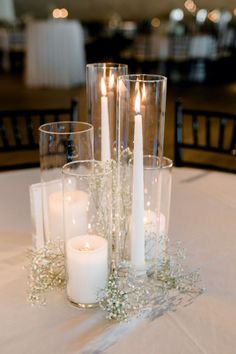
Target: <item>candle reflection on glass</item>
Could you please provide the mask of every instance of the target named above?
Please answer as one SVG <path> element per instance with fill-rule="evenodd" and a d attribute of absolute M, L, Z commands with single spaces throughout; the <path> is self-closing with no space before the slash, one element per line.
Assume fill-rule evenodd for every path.
<path fill-rule="evenodd" d="M 65 193 L 65 201 L 66 207 L 65 211 L 64 220 L 66 227 L 67 232 L 72 236 L 83 234 L 87 232 L 87 219 L 88 197 L 87 193 L 83 191 L 73 191 Z M 62 238 L 63 232 L 63 195 L 62 191 L 57 191 L 49 194 L 48 202 L 49 206 L 49 230 L 51 239 Z"/>

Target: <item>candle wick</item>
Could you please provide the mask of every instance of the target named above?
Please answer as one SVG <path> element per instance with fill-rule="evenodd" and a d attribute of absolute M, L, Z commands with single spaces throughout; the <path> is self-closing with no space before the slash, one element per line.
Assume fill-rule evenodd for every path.
<path fill-rule="evenodd" d="M 94 250 L 90 245 L 87 241 L 84 246 L 78 249 L 81 251 L 93 251 Z"/>

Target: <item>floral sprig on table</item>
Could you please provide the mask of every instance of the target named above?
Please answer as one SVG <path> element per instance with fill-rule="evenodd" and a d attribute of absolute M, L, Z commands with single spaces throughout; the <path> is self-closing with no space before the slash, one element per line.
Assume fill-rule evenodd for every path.
<path fill-rule="evenodd" d="M 45 246 L 36 251 L 30 250 L 29 249 L 27 257 L 28 259 L 28 263 L 25 268 L 28 270 L 28 301 L 32 304 L 45 304 L 46 300 L 46 294 L 48 291 L 55 290 L 64 289 L 66 284 L 65 270 L 64 251 L 64 246 L 61 240 L 51 241 L 47 242 Z"/>
<path fill-rule="evenodd" d="M 185 265 L 186 253 L 179 243 L 173 249 L 171 254 L 167 255 L 166 259 L 162 261 L 157 270 L 148 276 L 139 277 L 135 277 L 133 273 L 128 271 L 125 273 L 114 270 L 109 279 L 107 286 L 102 293 L 104 298 L 100 302 L 100 306 L 106 313 L 106 318 L 120 321 L 127 321 L 136 316 L 147 315 L 152 318 L 157 317 L 167 311 L 176 310 L 177 306 L 190 304 L 194 298 L 200 295 L 204 290 L 200 285 L 201 280 L 199 270 L 189 271 Z"/>

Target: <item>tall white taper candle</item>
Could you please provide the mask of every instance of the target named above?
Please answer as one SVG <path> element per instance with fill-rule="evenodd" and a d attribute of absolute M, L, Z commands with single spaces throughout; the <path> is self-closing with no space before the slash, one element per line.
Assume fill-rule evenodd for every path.
<path fill-rule="evenodd" d="M 134 138 L 133 169 L 133 186 L 132 209 L 132 217 L 131 240 L 131 262 L 134 267 L 143 269 L 145 265 L 145 244 L 144 221 L 144 186 L 143 163 L 143 144 L 142 121 L 142 117 L 140 113 L 140 93 L 139 89 L 135 101 L 135 113 L 136 111 L 135 120 Z"/>
<path fill-rule="evenodd" d="M 106 86 L 104 78 L 102 76 L 101 81 L 101 90 L 102 94 L 101 101 L 101 160 L 104 161 L 110 160 L 110 137 L 109 120 L 108 103 L 108 99 L 106 90 Z"/>

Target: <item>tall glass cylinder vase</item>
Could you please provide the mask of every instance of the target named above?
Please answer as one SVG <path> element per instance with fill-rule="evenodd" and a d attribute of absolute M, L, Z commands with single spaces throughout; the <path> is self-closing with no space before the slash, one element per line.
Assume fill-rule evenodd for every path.
<path fill-rule="evenodd" d="M 87 107 L 88 115 L 88 121 L 94 126 L 95 140 L 95 159 L 105 161 L 116 158 L 116 119 L 117 97 L 117 81 L 119 76 L 128 74 L 128 66 L 124 64 L 108 63 L 95 63 L 93 64 L 88 64 L 86 70 Z"/>
<path fill-rule="evenodd" d="M 128 75 L 120 77 L 118 81 L 119 93 L 119 115 L 117 131 L 118 184 L 119 188 L 118 193 L 119 200 L 118 204 L 117 215 L 119 214 L 116 238 L 116 262 L 119 268 L 127 265 L 135 270 L 144 271 L 157 264 L 158 260 L 158 250 L 157 244 L 160 233 L 161 221 L 161 185 L 160 170 L 157 166 L 162 166 L 163 156 L 167 80 L 164 76 L 150 75 Z M 150 233 L 147 229 L 151 230 L 153 235 L 155 232 L 155 244 L 152 244 L 152 249 L 151 254 L 147 249 L 147 234 Z M 155 172 L 155 188 L 153 190 L 147 181 L 152 174 L 153 168 Z"/>
<path fill-rule="evenodd" d="M 70 301 L 77 306 L 86 307 L 91 307 L 96 305 L 101 297 L 102 291 L 106 286 L 111 265 L 111 247 L 112 225 L 112 171 L 110 165 L 104 162 L 92 160 L 94 161 L 79 161 L 66 164 L 63 168 L 63 190 L 64 212 L 65 249 L 67 277 L 67 295 Z"/>
<path fill-rule="evenodd" d="M 91 124 L 79 122 L 69 122 L 54 122 L 42 125 L 39 129 L 40 137 L 39 136 L 40 161 L 42 196 L 44 235 L 44 242 L 50 241 L 58 239 L 63 239 L 63 214 L 62 191 L 62 168 L 66 163 L 80 159 L 93 159 L 94 155 L 94 147 L 93 143 L 94 139 L 94 132 Z"/>

